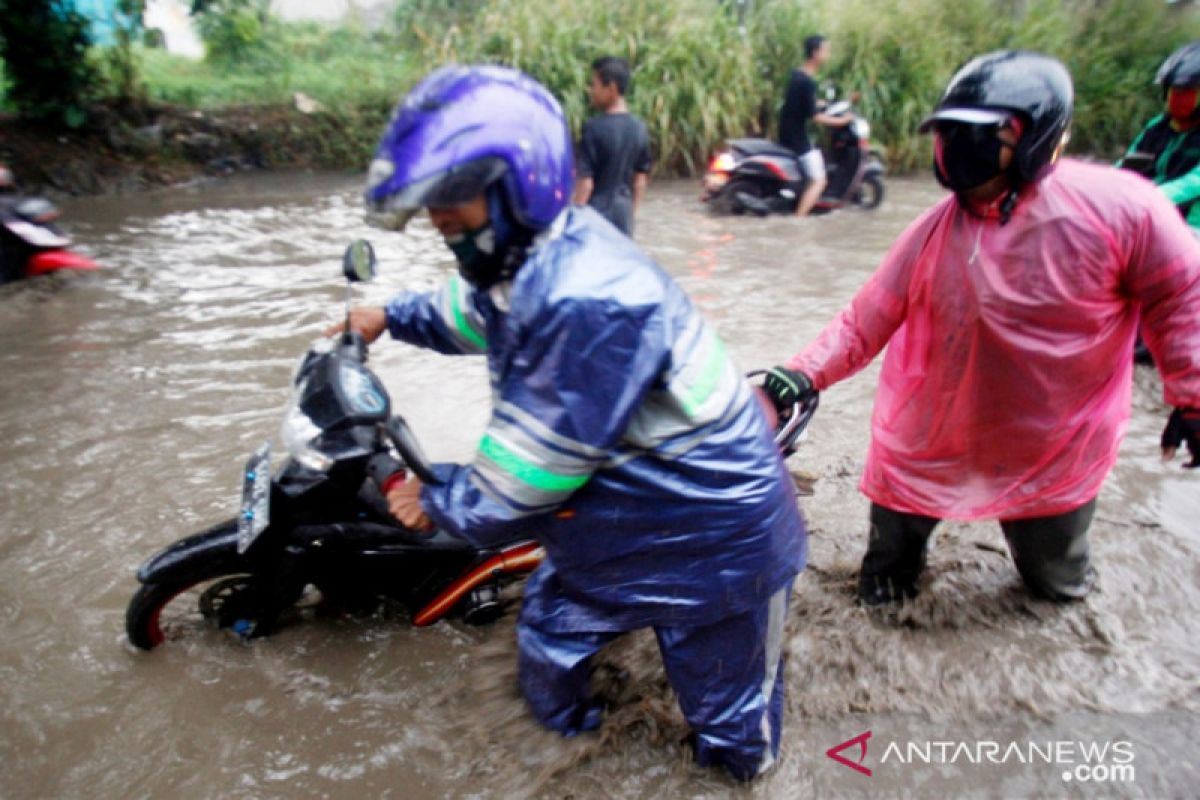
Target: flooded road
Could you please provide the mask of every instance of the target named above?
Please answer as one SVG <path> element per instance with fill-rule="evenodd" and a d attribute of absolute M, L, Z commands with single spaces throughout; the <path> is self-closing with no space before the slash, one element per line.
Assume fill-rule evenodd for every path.
<path fill-rule="evenodd" d="M 0 477 L 4 491 L 0 524 L 0 798 L 511 797 L 966 797 L 1049 796 L 1194 797 L 1200 776 L 1193 744 L 1200 734 L 1200 477 L 1158 462 L 1157 442 L 1166 414 L 1156 373 L 1139 366 L 1133 415 L 1118 467 L 1104 486 L 1091 536 L 1101 587 L 1087 602 L 1063 608 L 1032 600 L 1022 591 L 996 525 L 945 524 L 936 537 L 922 597 L 897 614 L 870 614 L 853 604 L 853 579 L 865 545 L 867 502 L 858 492 L 878 363 L 826 393 L 808 439 L 789 465 L 817 476 L 814 494 L 801 500 L 812 527 L 811 566 L 798 581 L 790 618 L 788 704 L 781 764 L 749 789 L 689 766 L 680 740 L 686 734 L 649 636 L 632 636 L 606 654 L 599 676 L 612 707 L 601 734 L 564 741 L 536 730 L 516 695 L 512 614 L 488 629 L 445 623 L 415 631 L 394 609 L 368 619 L 316 617 L 248 646 L 189 617 L 178 621 L 166 645 L 147 655 L 125 642 L 123 617 L 139 562 L 169 542 L 233 514 L 244 459 L 263 439 L 275 439 L 295 362 L 341 307 L 340 256 L 347 240 L 367 235 L 378 248 L 382 275 L 358 297 L 380 303 L 400 287 L 434 287 L 453 268 L 449 255 L 425 222 L 404 236 L 374 232 L 361 224 L 358 175 L 257 175 L 186 189 L 69 203 L 64 216 L 83 250 L 106 266 L 102 273 L 0 287 Z M 695 183 L 656 183 L 639 217 L 639 240 L 694 297 L 744 370 L 779 363 L 815 335 L 867 278 L 896 234 L 941 193 L 930 181 L 893 179 L 883 209 L 810 220 L 715 218 L 702 212 Z M 453 359 L 387 341 L 373 351 L 374 366 L 434 460 L 468 460 L 487 419 L 489 396 L 482 359 Z M 1069 760 L 1009 757 L 1001 764 L 963 756 L 933 765 L 899 755 L 908 743 L 1130 743 L 1137 773 L 1072 773 Z M 828 748 L 871 730 L 862 773 L 826 757 Z"/>

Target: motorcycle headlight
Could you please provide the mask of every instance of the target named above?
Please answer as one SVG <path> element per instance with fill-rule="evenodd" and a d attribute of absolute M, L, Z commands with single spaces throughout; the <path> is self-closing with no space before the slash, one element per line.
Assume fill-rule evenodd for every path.
<path fill-rule="evenodd" d="M 288 453 L 299 463 L 308 468 L 322 472 L 327 470 L 333 465 L 334 460 L 314 447 L 315 440 L 321 435 L 322 431 L 300 407 L 298 402 L 303 393 L 303 384 L 294 394 L 285 412 L 281 430 L 281 438 Z"/>

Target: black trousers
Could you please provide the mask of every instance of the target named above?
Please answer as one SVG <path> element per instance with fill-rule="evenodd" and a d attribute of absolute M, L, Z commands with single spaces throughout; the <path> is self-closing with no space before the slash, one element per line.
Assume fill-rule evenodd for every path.
<path fill-rule="evenodd" d="M 1012 558 L 1027 588 L 1036 595 L 1055 601 L 1077 600 L 1086 596 L 1096 578 L 1090 563 L 1090 548 L 1087 535 L 1097 503 L 1094 499 L 1072 511 L 1047 517 L 1000 521 Z M 858 593 L 864 604 L 875 605 L 899 601 L 916 596 L 918 579 L 925 566 L 929 539 L 940 519 L 895 511 L 873 503 L 870 512 L 870 537 L 859 578 Z"/>

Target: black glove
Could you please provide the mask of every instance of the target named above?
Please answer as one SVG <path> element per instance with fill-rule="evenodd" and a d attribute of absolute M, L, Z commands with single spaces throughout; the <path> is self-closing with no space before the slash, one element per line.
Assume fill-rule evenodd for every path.
<path fill-rule="evenodd" d="M 768 370 L 762 388 L 770 398 L 778 411 L 783 412 L 791 409 L 796 402 L 804 403 L 817 394 L 810 379 L 803 373 L 781 366 L 776 366 Z"/>
<path fill-rule="evenodd" d="M 1200 467 L 1200 409 L 1190 409 L 1176 408 L 1170 416 L 1162 435 L 1161 442 L 1165 457 L 1170 458 L 1178 448 L 1180 444 L 1185 443 L 1191 455 L 1191 461 L 1182 466 L 1190 469 Z"/>

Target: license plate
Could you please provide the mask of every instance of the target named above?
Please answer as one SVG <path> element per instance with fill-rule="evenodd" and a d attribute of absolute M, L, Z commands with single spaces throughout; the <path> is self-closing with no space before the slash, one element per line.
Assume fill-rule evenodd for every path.
<path fill-rule="evenodd" d="M 268 525 L 270 520 L 270 492 L 271 486 L 270 463 L 270 442 L 263 444 L 247 461 L 243 477 L 241 506 L 238 522 L 237 550 L 239 554 L 245 553 L 256 539 Z"/>

